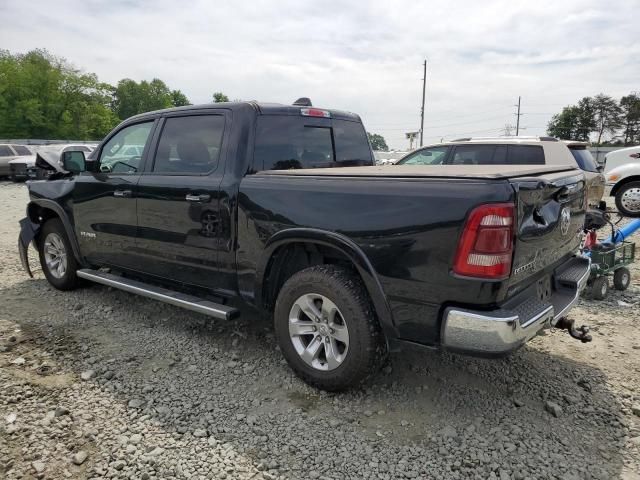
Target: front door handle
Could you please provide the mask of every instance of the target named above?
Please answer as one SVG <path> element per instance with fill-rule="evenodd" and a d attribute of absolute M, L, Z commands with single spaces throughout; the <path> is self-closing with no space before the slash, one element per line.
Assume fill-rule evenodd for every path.
<path fill-rule="evenodd" d="M 130 190 L 116 190 L 113 192 L 113 196 L 115 197 L 124 198 L 128 198 L 132 197 L 132 191 Z"/>
<path fill-rule="evenodd" d="M 197 195 L 191 194 L 187 194 L 185 198 L 187 201 L 192 202 L 200 202 L 200 203 L 209 201 L 211 197 L 209 194 L 201 194 Z"/>

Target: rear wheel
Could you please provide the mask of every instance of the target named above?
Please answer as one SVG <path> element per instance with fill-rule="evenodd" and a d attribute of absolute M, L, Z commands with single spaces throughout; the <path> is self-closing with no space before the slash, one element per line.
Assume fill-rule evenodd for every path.
<path fill-rule="evenodd" d="M 609 288 L 608 279 L 605 275 L 600 277 L 596 278 L 593 282 L 591 289 L 592 297 L 597 300 L 601 300 L 605 299 L 608 293 Z"/>
<path fill-rule="evenodd" d="M 615 196 L 615 202 L 618 210 L 622 215 L 632 217 L 640 217 L 640 181 L 634 181 L 623 185 L 620 187 Z"/>
<path fill-rule="evenodd" d="M 382 333 L 367 293 L 359 277 L 345 268 L 328 265 L 309 267 L 295 274 L 285 282 L 278 296 L 274 317 L 276 335 L 285 359 L 297 375 L 309 384 L 325 390 L 333 391 L 342 390 L 356 385 L 377 372 L 386 354 Z"/>
<path fill-rule="evenodd" d="M 613 281 L 615 289 L 622 291 L 626 290 L 630 283 L 630 271 L 625 267 L 620 267 L 614 271 Z"/>
<path fill-rule="evenodd" d="M 70 290 L 76 288 L 79 280 L 76 274 L 79 267 L 74 255 L 64 227 L 60 219 L 54 218 L 47 221 L 44 225 L 39 235 L 38 246 L 41 265 L 46 278 L 51 285 L 60 290 Z"/>

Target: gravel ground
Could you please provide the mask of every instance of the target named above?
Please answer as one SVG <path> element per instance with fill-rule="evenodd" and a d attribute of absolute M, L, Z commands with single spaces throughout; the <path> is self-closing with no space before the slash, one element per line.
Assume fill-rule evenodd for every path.
<path fill-rule="evenodd" d="M 393 356 L 391 364 L 367 387 L 338 395 L 316 391 L 294 377 L 279 354 L 271 325 L 250 317 L 229 324 L 98 285 L 64 293 L 50 288 L 40 271 L 30 280 L 21 269 L 16 247 L 19 218 L 23 215 L 27 194 L 25 186 L 0 182 L 0 251 L 3 255 L 0 272 L 0 478 L 255 479 L 427 478 L 432 479 L 640 479 L 640 337 L 638 319 L 640 300 L 640 267 L 632 268 L 633 282 L 628 292 L 614 292 L 603 302 L 584 300 L 572 315 L 578 322 L 592 324 L 594 341 L 584 346 L 561 331 L 549 331 L 506 360 L 483 360 L 432 352 L 407 352 Z"/>

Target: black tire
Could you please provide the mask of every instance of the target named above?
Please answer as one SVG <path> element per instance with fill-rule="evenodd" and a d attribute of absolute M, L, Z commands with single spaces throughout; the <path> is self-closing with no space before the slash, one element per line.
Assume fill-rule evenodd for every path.
<path fill-rule="evenodd" d="M 614 286 L 616 290 L 625 291 L 629 286 L 631 277 L 629 269 L 625 267 L 621 267 L 616 269 L 614 273 L 613 280 Z"/>
<path fill-rule="evenodd" d="M 601 300 L 605 299 L 607 295 L 609 290 L 609 285 L 607 276 L 602 276 L 595 279 L 592 284 L 591 289 L 592 298 L 596 300 Z"/>
<path fill-rule="evenodd" d="M 56 218 L 51 218 L 43 226 L 38 237 L 38 249 L 43 272 L 48 282 L 57 289 L 62 290 L 71 290 L 77 288 L 79 280 L 76 274 L 79 267 L 75 257 L 64 227 L 60 219 Z M 46 259 L 45 254 L 45 244 L 51 240 L 50 235 L 55 235 L 62 243 L 66 261 L 66 267 L 63 274 L 53 272 Z"/>
<path fill-rule="evenodd" d="M 274 315 L 275 333 L 282 352 L 289 365 L 300 378 L 311 385 L 327 391 L 339 391 L 358 385 L 377 372 L 388 354 L 381 329 L 368 294 L 360 278 L 354 273 L 346 268 L 330 265 L 321 265 L 308 268 L 295 274 L 286 281 L 279 292 Z M 331 370 L 320 370 L 306 363 L 297 351 L 289 331 L 289 319 L 295 303 L 305 295 L 321 295 L 334 303 L 343 319 L 348 332 L 348 349 L 338 367 Z M 312 340 L 316 334 L 309 334 Z"/>
<path fill-rule="evenodd" d="M 628 203 L 627 206 L 623 205 L 623 196 L 632 192 L 640 196 L 640 181 L 632 181 L 621 186 L 616 193 L 615 198 L 616 206 L 620 214 L 629 217 L 640 217 L 640 200 L 637 204 L 637 208 L 628 209 Z"/>

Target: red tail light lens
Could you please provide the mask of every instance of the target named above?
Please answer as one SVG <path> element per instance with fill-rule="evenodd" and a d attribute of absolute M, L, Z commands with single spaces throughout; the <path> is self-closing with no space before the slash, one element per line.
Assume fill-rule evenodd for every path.
<path fill-rule="evenodd" d="M 458 275 L 492 279 L 500 279 L 507 278 L 510 274 L 513 250 L 515 208 L 513 204 L 500 203 L 482 205 L 472 210 L 466 222 L 459 241 L 454 261 L 453 271 Z"/>
<path fill-rule="evenodd" d="M 300 111 L 302 116 L 320 117 L 327 118 L 331 118 L 331 113 L 329 112 L 330 111 L 313 108 L 302 108 Z"/>

